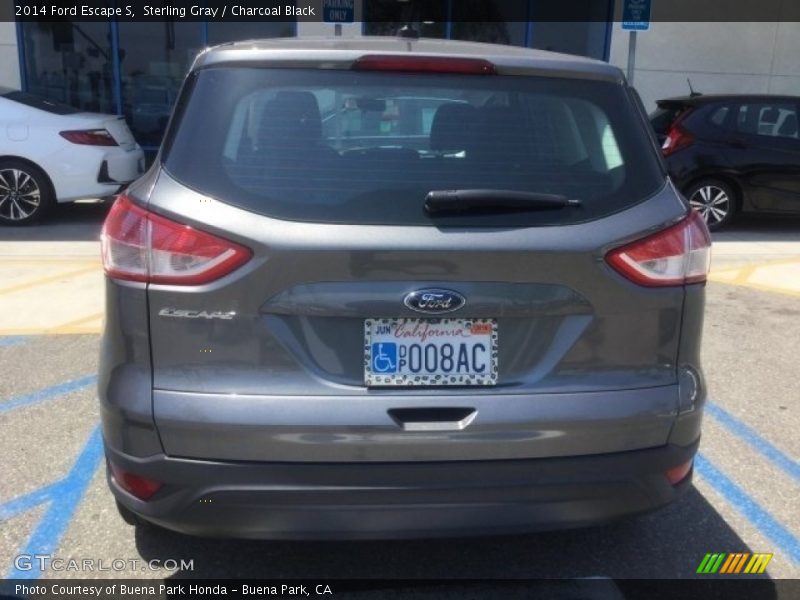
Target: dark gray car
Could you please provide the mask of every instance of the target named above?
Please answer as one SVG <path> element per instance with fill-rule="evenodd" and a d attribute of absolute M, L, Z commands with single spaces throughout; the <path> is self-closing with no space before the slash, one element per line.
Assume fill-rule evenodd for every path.
<path fill-rule="evenodd" d="M 148 173 L 117 200 L 104 227 L 103 250 L 107 279 L 107 312 L 99 389 L 110 485 L 122 511 L 175 530 L 194 534 L 261 538 L 410 537 L 509 532 L 590 524 L 663 506 L 689 485 L 706 393 L 699 356 L 710 242 L 704 223 L 670 184 L 641 105 L 619 70 L 602 62 L 510 47 L 442 41 L 377 39 L 240 42 L 201 53 L 185 82 L 158 159 Z"/>

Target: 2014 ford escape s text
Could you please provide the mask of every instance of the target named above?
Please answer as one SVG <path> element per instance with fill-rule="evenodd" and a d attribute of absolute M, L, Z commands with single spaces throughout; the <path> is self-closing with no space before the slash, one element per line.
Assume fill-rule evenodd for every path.
<path fill-rule="evenodd" d="M 377 38 L 358 40 L 284 40 L 231 43 L 201 53 L 188 75 L 155 165 L 116 201 L 103 228 L 107 305 L 99 389 L 109 484 L 123 513 L 181 532 L 200 535 L 263 538 L 422 537 L 511 532 L 592 524 L 663 506 L 689 486 L 706 393 L 699 355 L 710 241 L 705 225 L 669 182 L 640 102 L 618 69 L 601 62 L 518 48 L 446 41 Z"/>

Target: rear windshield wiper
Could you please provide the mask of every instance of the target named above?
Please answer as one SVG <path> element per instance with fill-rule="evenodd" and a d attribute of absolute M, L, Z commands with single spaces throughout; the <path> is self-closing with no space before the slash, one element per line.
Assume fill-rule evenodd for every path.
<path fill-rule="evenodd" d="M 561 195 L 499 189 L 458 189 L 454 190 L 434 190 L 429 192 L 426 197 L 424 206 L 427 213 L 432 214 L 476 211 L 480 212 L 489 211 L 540 210 L 557 209 L 581 205 L 581 200 L 571 199 Z"/>

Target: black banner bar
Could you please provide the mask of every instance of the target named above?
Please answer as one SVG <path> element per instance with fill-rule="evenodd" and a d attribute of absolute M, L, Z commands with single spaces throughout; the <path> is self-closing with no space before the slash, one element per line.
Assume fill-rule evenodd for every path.
<path fill-rule="evenodd" d="M 51 21 L 65 19 L 83 21 L 207 21 L 211 22 L 286 21 L 323 22 L 323 0 L 16 0 L 0 11 L 0 20 Z M 451 22 L 591 22 L 622 21 L 623 2 L 613 0 L 456 0 L 449 18 Z M 774 0 L 763 2 L 752 0 L 652 0 L 651 22 L 800 22 L 800 3 L 795 0 Z M 371 22 L 395 21 L 398 15 L 412 22 L 447 21 L 446 0 L 362 0 L 364 18 Z"/>
<path fill-rule="evenodd" d="M 213 580 L 193 579 L 115 580 L 111 579 L 7 580 L 0 582 L 0 598 L 24 598 L 34 600 L 205 600 L 224 598 L 248 598 L 254 600 L 274 598 L 314 598 L 320 600 L 330 598 L 385 599 L 412 598 L 416 600 L 432 600 L 472 598 L 532 599 L 569 598 L 588 600 L 631 600 L 640 598 L 650 600 L 757 600 L 787 600 L 800 597 L 800 580 L 773 580 L 766 578 L 709 576 L 704 578 L 677 580 L 616 580 L 601 578 L 562 580 L 360 580 L 317 579 L 297 580 Z"/>

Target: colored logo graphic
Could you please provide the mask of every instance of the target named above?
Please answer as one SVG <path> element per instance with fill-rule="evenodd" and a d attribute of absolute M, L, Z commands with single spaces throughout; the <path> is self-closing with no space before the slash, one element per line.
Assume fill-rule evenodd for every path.
<path fill-rule="evenodd" d="M 374 343 L 372 346 L 372 370 L 376 373 L 395 373 L 397 370 L 397 345 L 393 343 Z"/>
<path fill-rule="evenodd" d="M 696 573 L 701 574 L 760 574 L 764 572 L 773 555 L 772 553 L 757 553 L 753 554 L 747 553 L 707 553 L 698 567 Z"/>

